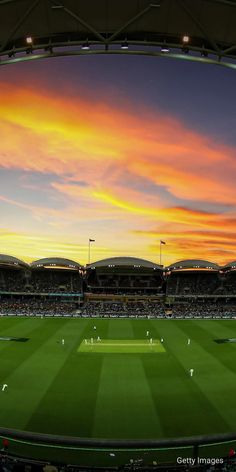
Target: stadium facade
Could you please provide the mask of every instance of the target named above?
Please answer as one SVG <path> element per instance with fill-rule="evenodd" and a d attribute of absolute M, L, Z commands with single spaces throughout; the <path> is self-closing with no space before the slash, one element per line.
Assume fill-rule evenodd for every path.
<path fill-rule="evenodd" d="M 11 297 L 30 298 L 35 300 L 40 298 L 58 301 L 72 301 L 76 303 L 91 299 L 97 300 L 105 298 L 117 299 L 124 297 L 129 300 L 145 297 L 168 298 L 169 302 L 177 299 L 188 298 L 205 297 L 214 299 L 236 297 L 236 260 L 223 266 L 206 260 L 189 259 L 178 261 L 166 267 L 162 266 L 151 261 L 135 257 L 113 257 L 99 260 L 85 266 L 74 260 L 56 257 L 39 259 L 29 264 L 10 255 L 0 254 L 0 292 L 1 300 Z"/>

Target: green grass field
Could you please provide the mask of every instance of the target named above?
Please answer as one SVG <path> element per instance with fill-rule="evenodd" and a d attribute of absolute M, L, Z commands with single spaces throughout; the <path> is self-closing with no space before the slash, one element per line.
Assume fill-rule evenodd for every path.
<path fill-rule="evenodd" d="M 236 343 L 216 344 L 215 339 L 236 337 L 236 322 L 232 320 L 188 320 L 70 319 L 12 318 L 2 317 L 0 321 L 0 337 L 11 337 L 30 338 L 25 342 L 0 340 L 0 386 L 5 382 L 9 386 L 4 392 L 0 391 L 0 426 L 31 431 L 83 437 L 136 439 L 173 437 L 214 433 L 234 432 L 236 428 Z M 147 329 L 153 339 L 153 345 L 149 344 L 146 335 Z M 90 338 L 101 337 L 101 342 L 89 343 Z M 194 368 L 194 375 L 190 378 L 189 371 Z M 189 337 L 192 344 L 186 344 Z"/>

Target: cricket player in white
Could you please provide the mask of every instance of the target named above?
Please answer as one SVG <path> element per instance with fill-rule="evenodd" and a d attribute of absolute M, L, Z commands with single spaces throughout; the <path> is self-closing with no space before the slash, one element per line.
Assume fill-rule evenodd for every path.
<path fill-rule="evenodd" d="M 192 377 L 194 372 L 194 369 L 191 368 L 189 371 L 190 373 L 191 378 Z"/>
<path fill-rule="evenodd" d="M 165 342 L 164 341 L 163 337 L 162 339 L 161 337 L 161 343 Z"/>
<path fill-rule="evenodd" d="M 189 337 L 188 342 L 187 344 L 190 345 L 191 341 Z"/>
<path fill-rule="evenodd" d="M 93 344 L 93 338 L 91 338 L 91 344 Z"/>
<path fill-rule="evenodd" d="M 150 339 L 150 344 L 154 343 L 153 342 L 153 339 L 151 337 Z"/>
<path fill-rule="evenodd" d="M 65 344 L 65 340 L 63 338 L 61 342 L 62 342 L 62 346 L 63 345 Z"/>
<path fill-rule="evenodd" d="M 96 330 L 96 326 L 95 325 L 93 329 Z"/>
<path fill-rule="evenodd" d="M 147 331 L 146 334 L 147 338 L 149 335 L 149 331 Z"/>
<path fill-rule="evenodd" d="M 3 384 L 2 389 L 3 392 L 8 386 L 7 384 Z"/>
<path fill-rule="evenodd" d="M 99 343 L 101 340 L 101 339 L 98 335 L 97 340 Z"/>

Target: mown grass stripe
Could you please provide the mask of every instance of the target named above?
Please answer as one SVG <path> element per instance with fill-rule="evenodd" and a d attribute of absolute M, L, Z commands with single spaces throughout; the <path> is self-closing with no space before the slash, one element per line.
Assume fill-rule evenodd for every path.
<path fill-rule="evenodd" d="M 70 326 L 70 321 L 66 320 L 47 320 L 41 327 L 34 330 L 34 335 L 31 339 L 31 343 L 15 343 L 17 346 L 14 351 L 9 348 L 9 352 L 5 353 L 5 362 L 0 367 L 0 376 L 3 381 L 8 384 L 8 389 L 4 392 L 0 391 L 1 397 L 1 412 L 0 423 L 6 427 L 24 428 L 35 409 L 47 390 L 53 379 L 64 362 L 67 351 L 57 342 L 65 333 L 66 329 L 66 325 Z"/>
<path fill-rule="evenodd" d="M 161 428 L 159 418 L 157 414 L 142 363 L 141 359 L 142 355 L 138 354 L 134 356 L 127 354 L 117 354 L 114 356 L 107 354 L 104 358 L 103 362 L 97 399 L 96 410 L 93 432 L 94 437 L 131 438 L 141 438 L 154 437 Z M 123 333 L 123 337 L 130 338 L 130 343 L 135 342 L 135 337 L 132 320 L 116 320 L 116 324 L 110 321 L 109 338 L 119 338 Z"/>
<path fill-rule="evenodd" d="M 230 384 L 235 385 L 235 380 L 230 377 L 218 360 L 203 349 L 200 344 L 194 341 L 194 322 L 192 319 L 192 339 L 190 347 L 187 344 L 187 337 L 184 331 L 184 322 L 180 323 L 175 320 L 170 323 L 169 320 L 162 320 L 162 331 L 165 337 L 165 347 L 177 361 L 182 369 L 182 376 L 183 382 L 189 384 L 189 397 L 191 400 L 189 416 L 187 414 L 186 405 L 187 399 L 181 391 L 180 401 L 185 403 L 182 412 L 185 416 L 190 418 L 193 434 L 212 433 L 217 430 L 220 432 L 227 432 L 231 431 L 233 422 L 225 413 L 225 402 L 222 394 L 226 386 L 226 391 L 232 395 L 232 390 Z M 194 368 L 194 375 L 191 379 L 188 374 L 190 368 Z M 172 390 L 176 395 L 176 385 Z M 197 425 L 197 432 L 194 431 L 194 425 Z M 201 424 L 200 417 L 203 413 L 202 423 Z M 226 382 L 224 385 L 224 378 Z"/>
<path fill-rule="evenodd" d="M 66 347 L 70 342 L 68 355 L 50 385 L 31 417 L 27 425 L 27 429 L 36 429 L 49 433 L 86 437 L 90 437 L 92 432 L 98 385 L 99 385 L 100 373 L 103 359 L 101 354 L 92 357 L 85 353 L 77 354 L 77 347 L 83 338 L 91 336 L 93 332 L 94 320 L 86 320 L 71 320 L 72 325 L 70 341 L 67 340 L 67 336 L 65 334 Z M 108 321 L 104 321 L 98 330 L 101 336 L 106 337 L 108 326 Z"/>

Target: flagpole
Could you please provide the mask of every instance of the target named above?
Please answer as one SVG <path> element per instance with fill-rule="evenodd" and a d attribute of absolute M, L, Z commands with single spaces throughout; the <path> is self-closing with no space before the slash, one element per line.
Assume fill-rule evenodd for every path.
<path fill-rule="evenodd" d="M 90 252 L 91 248 L 91 242 L 95 242 L 95 239 L 93 239 L 89 238 L 88 243 L 88 264 L 90 264 L 90 253 L 91 251 Z"/>
<path fill-rule="evenodd" d="M 165 245 L 167 243 L 165 241 L 161 240 L 160 241 L 160 266 L 162 266 L 162 248 L 161 250 L 162 245 Z"/>

